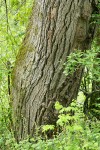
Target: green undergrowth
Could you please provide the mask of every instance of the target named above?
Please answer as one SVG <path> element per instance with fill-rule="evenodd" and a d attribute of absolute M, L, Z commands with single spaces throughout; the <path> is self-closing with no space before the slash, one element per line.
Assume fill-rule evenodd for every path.
<path fill-rule="evenodd" d="M 44 134 L 45 135 L 44 138 L 38 135 L 33 138 L 30 139 L 28 138 L 25 140 L 19 142 L 19 145 L 15 140 L 13 134 L 13 133 L 8 130 L 6 124 L 1 126 L 2 134 L 0 134 L 0 146 L 1 150 L 6 150 L 4 149 L 13 150 L 99 150 L 100 146 L 100 128 L 99 130 L 100 125 L 100 121 L 99 121 L 95 118 L 88 119 L 83 113 L 83 109 L 82 104 L 77 101 L 73 101 L 70 106 L 66 108 L 62 106 L 59 102 L 56 102 L 55 107 L 55 109 L 59 112 L 58 119 L 56 124 L 56 128 L 60 128 L 61 132 L 56 134 L 57 135 L 53 135 L 52 139 L 47 139 L 46 135 L 45 133 L 50 130 L 55 130 L 55 126 L 51 125 L 47 125 L 42 127 Z"/>

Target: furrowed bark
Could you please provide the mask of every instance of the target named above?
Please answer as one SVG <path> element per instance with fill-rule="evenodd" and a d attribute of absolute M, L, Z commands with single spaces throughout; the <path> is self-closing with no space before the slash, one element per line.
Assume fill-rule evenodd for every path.
<path fill-rule="evenodd" d="M 69 54 L 78 49 L 83 50 L 88 49 L 91 44 L 94 29 L 91 28 L 90 24 L 91 20 L 91 16 L 93 12 L 96 5 L 93 0 L 62 0 L 64 1 L 58 0 L 36 0 L 33 8 L 26 34 L 25 38 L 19 51 L 13 72 L 12 79 L 12 91 L 13 107 L 14 125 L 14 129 L 16 133 L 16 138 L 19 140 L 24 139 L 28 135 L 33 135 L 36 127 L 45 124 L 52 124 L 56 122 L 56 115 L 54 105 L 56 101 L 60 101 L 64 106 L 68 106 L 71 103 L 72 99 L 76 97 L 79 87 L 82 75 L 83 69 L 81 67 L 71 76 L 66 77 L 63 73 L 64 67 L 63 65 L 66 61 Z"/>

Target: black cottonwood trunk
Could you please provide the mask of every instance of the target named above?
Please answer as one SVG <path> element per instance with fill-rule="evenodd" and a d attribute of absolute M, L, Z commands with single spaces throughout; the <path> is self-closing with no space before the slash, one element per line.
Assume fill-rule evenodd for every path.
<path fill-rule="evenodd" d="M 47 124 L 53 124 L 56 120 L 56 116 L 54 108 L 55 101 L 60 101 L 64 106 L 68 106 L 69 103 L 71 103 L 72 99 L 76 97 L 79 87 L 82 75 L 83 70 L 81 67 L 71 76 L 66 77 L 63 73 L 64 66 L 63 65 L 70 53 L 78 49 L 83 51 L 89 47 L 91 43 L 91 40 L 93 36 L 93 30 L 90 25 L 91 20 L 91 16 L 95 8 L 96 3 L 92 0 L 35 0 L 34 5 L 25 37 L 22 44 L 21 48 L 19 51 L 13 72 L 12 79 L 12 91 L 13 107 L 13 111 L 14 129 L 16 133 L 16 138 L 19 140 L 24 139 L 28 135 L 33 135 L 36 127 L 40 125 Z"/>

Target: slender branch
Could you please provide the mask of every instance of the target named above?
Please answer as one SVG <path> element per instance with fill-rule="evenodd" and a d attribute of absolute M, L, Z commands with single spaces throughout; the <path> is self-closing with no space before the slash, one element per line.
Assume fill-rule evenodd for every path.
<path fill-rule="evenodd" d="M 7 34 L 8 32 L 9 22 L 8 15 L 8 11 L 7 2 L 8 1 L 4 0 L 5 4 L 6 11 L 6 15 L 7 25 Z"/>
<path fill-rule="evenodd" d="M 10 81 L 11 77 L 10 79 L 11 71 L 11 62 L 9 61 L 7 61 L 7 65 L 8 73 L 8 92 L 10 96 L 11 92 L 11 88 L 10 90 L 11 84 L 10 86 L 11 82 Z"/>
<path fill-rule="evenodd" d="M 100 92 L 100 90 L 96 90 L 91 92 L 88 92 L 82 89 L 79 90 L 83 92 L 85 96 L 88 96 L 88 98 L 92 96 L 93 94 L 98 93 Z"/>

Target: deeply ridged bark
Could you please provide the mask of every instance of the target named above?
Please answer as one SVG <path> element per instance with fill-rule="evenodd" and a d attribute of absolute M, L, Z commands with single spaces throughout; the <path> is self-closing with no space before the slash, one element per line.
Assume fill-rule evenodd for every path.
<path fill-rule="evenodd" d="M 64 1 L 58 0 L 36 0 L 34 4 L 33 10 L 27 30 L 25 38 L 23 41 L 21 49 L 19 51 L 16 62 L 13 72 L 13 76 L 12 81 L 13 82 L 12 89 L 13 106 L 14 124 L 14 128 L 16 132 L 16 136 L 19 140 L 24 138 L 28 135 L 33 135 L 35 127 L 44 124 L 51 124 L 55 122 L 56 115 L 54 111 L 54 105 L 55 101 L 59 101 L 65 106 L 71 103 L 72 99 L 76 97 L 79 87 L 82 75 L 83 70 L 84 69 L 80 68 L 71 76 L 66 77 L 63 73 L 64 66 L 63 65 L 67 58 L 69 54 L 77 49 L 84 50 L 90 46 L 93 35 L 94 28 L 93 30 L 90 25 L 91 16 L 93 12 L 95 7 L 95 3 L 93 3 L 93 0 L 62 0 Z"/>

